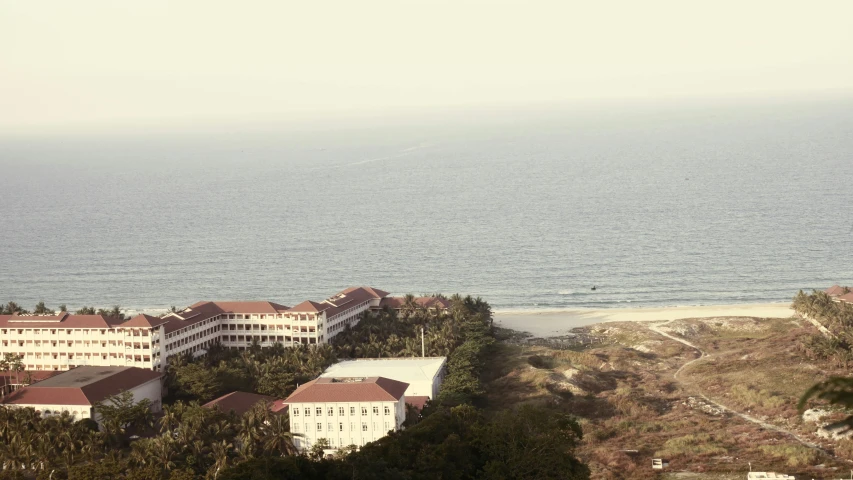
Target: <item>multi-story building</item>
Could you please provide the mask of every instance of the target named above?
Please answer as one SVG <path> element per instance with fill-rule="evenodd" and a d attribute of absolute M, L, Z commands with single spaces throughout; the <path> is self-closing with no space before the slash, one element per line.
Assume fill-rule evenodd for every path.
<path fill-rule="evenodd" d="M 10 353 L 20 356 L 25 370 L 66 370 L 81 365 L 108 366 L 131 366 L 151 369 L 159 365 L 161 335 L 159 328 L 151 326 L 166 323 L 161 319 L 142 314 L 124 323 L 101 315 L 76 315 L 65 312 L 50 316 L 10 315 L 0 316 L 0 354 Z"/>
<path fill-rule="evenodd" d="M 355 325 L 363 312 L 377 309 L 388 293 L 369 287 L 352 287 L 321 302 L 305 301 L 291 308 L 267 301 L 229 302 L 199 302 L 178 312 L 171 312 L 159 318 L 143 314 L 124 321 L 100 315 L 77 315 L 64 312 L 52 316 L 0 315 L 0 354 L 12 353 L 21 357 L 25 371 L 65 370 L 82 365 L 109 366 L 131 366 L 160 371 L 166 364 L 169 357 L 184 353 L 201 355 L 214 343 L 228 348 L 247 349 L 256 341 L 261 347 L 281 344 L 286 347 L 327 343 L 347 326 Z"/>
<path fill-rule="evenodd" d="M 390 431 L 400 430 L 405 419 L 405 391 L 409 384 L 381 377 L 336 377 L 315 379 L 300 386 L 284 402 L 288 407 L 291 432 L 296 434 L 295 445 L 301 452 L 310 449 L 319 439 L 325 439 L 332 450 L 354 445 L 359 447 L 383 437 Z"/>
<path fill-rule="evenodd" d="M 105 367 L 81 366 L 51 377 L 7 395 L 0 403 L 7 407 L 18 408 L 32 407 L 43 416 L 59 414 L 66 411 L 76 420 L 88 418 L 100 422 L 100 417 L 95 408 L 98 403 L 106 401 L 112 396 L 126 391 L 131 393 L 135 404 L 145 398 L 150 401 L 151 409 L 155 414 L 161 411 L 162 388 L 161 373 L 134 367 Z"/>

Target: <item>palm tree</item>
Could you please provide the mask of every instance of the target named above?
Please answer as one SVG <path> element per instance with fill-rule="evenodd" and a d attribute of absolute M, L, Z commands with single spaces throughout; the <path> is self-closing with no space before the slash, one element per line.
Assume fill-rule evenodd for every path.
<path fill-rule="evenodd" d="M 161 435 L 151 440 L 150 446 L 152 457 L 152 463 L 159 465 L 162 468 L 169 471 L 177 466 L 174 460 L 176 455 L 176 442 L 168 435 Z"/>
<path fill-rule="evenodd" d="M 129 457 L 130 462 L 137 466 L 145 466 L 151 458 L 152 452 L 151 439 L 139 439 L 131 444 L 131 451 Z"/>
<path fill-rule="evenodd" d="M 24 370 L 24 365 L 22 361 L 23 356 L 19 355 L 13 355 L 14 360 L 10 364 L 10 368 L 15 371 L 15 375 L 16 385 L 20 385 L 19 377 L 19 373 Z"/>
<path fill-rule="evenodd" d="M 249 459 L 253 458 L 257 450 L 257 445 L 262 435 L 262 429 L 268 418 L 269 412 L 266 405 L 261 402 L 254 406 L 241 417 L 238 436 L 241 456 L 245 459 Z"/>
<path fill-rule="evenodd" d="M 162 416 L 159 421 L 160 425 L 160 433 L 164 433 L 173 430 L 179 423 L 184 406 L 183 402 L 179 401 L 172 405 L 163 405 L 162 410 Z"/>
<path fill-rule="evenodd" d="M 12 353 L 5 353 L 0 359 L 0 369 L 3 373 L 3 379 L 4 383 L 3 388 L 2 395 L 5 395 L 7 390 L 9 377 L 5 373 L 9 372 L 11 367 L 11 361 Z"/>
<path fill-rule="evenodd" d="M 214 477 L 218 471 L 227 467 L 229 456 L 233 448 L 233 444 L 223 440 L 216 442 L 211 445 L 211 453 L 214 463 L 211 469 L 214 473 Z"/>
<path fill-rule="evenodd" d="M 36 306 L 32 312 L 36 315 L 54 315 L 55 312 L 52 310 L 47 308 L 44 302 L 45 301 L 40 301 Z"/>
<path fill-rule="evenodd" d="M 295 455 L 297 450 L 294 444 L 294 438 L 299 435 L 290 432 L 288 416 L 282 415 L 271 415 L 264 429 L 264 451 L 268 453 L 276 453 L 281 456 Z"/>

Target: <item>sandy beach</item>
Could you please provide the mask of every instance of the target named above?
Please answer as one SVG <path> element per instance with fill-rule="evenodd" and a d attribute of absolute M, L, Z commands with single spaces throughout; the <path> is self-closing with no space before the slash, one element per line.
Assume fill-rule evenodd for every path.
<path fill-rule="evenodd" d="M 564 335 L 574 328 L 603 322 L 668 320 L 688 318 L 726 317 L 737 316 L 760 317 L 788 317 L 794 314 L 789 303 L 773 303 L 769 304 L 757 304 L 640 308 L 586 309 L 552 311 L 497 311 L 494 317 L 496 325 L 530 333 L 535 336 L 543 337 Z"/>

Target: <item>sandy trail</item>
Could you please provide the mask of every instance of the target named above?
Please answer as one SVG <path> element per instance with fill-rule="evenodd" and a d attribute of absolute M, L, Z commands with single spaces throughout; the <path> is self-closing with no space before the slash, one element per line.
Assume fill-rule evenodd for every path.
<path fill-rule="evenodd" d="M 805 446 L 822 452 L 834 458 L 832 452 L 826 450 L 819 445 L 804 438 L 794 432 L 782 428 L 741 412 L 732 409 L 708 397 L 693 387 L 691 383 L 681 379 L 679 375 L 684 369 L 697 362 L 707 359 L 712 356 L 686 340 L 672 335 L 660 329 L 660 327 L 672 322 L 673 320 L 666 321 L 648 325 L 649 329 L 660 335 L 683 344 L 696 350 L 700 355 L 699 357 L 683 364 L 673 375 L 674 379 L 688 391 L 692 390 L 696 395 L 700 396 L 703 400 L 719 409 L 730 413 L 750 422 L 758 425 L 766 429 L 774 431 L 787 436 L 795 440 Z"/>

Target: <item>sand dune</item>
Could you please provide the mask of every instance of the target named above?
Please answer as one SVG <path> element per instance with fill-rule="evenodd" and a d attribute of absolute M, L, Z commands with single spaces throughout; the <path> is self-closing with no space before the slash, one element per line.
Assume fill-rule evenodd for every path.
<path fill-rule="evenodd" d="M 644 308 L 580 309 L 556 311 L 508 311 L 495 313 L 495 323 L 500 326 L 530 333 L 536 336 L 553 336 L 562 335 L 576 327 L 605 322 L 624 321 L 647 321 L 730 316 L 771 317 L 788 317 L 794 314 L 788 303 L 774 303 L 770 304 L 754 304 Z"/>

